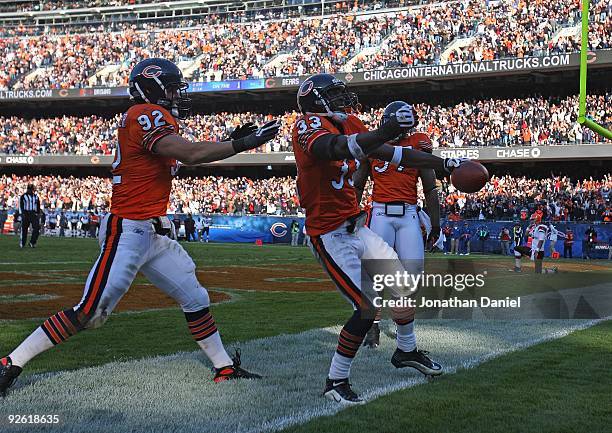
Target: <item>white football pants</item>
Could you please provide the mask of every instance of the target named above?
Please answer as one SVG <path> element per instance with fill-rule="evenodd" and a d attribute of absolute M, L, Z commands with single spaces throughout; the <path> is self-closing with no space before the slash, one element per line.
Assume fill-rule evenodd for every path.
<path fill-rule="evenodd" d="M 139 271 L 153 284 L 177 301 L 184 312 L 196 312 L 209 306 L 209 295 L 196 279 L 194 262 L 178 242 L 167 237 L 156 233 L 150 220 L 131 220 L 122 218 L 112 214 L 108 214 L 102 219 L 98 237 L 101 248 L 101 253 L 90 272 L 85 285 L 84 294 L 78 305 L 74 307 L 75 311 L 83 314 L 88 320 L 86 326 L 92 328 L 102 325 L 121 299 L 126 293 Z"/>

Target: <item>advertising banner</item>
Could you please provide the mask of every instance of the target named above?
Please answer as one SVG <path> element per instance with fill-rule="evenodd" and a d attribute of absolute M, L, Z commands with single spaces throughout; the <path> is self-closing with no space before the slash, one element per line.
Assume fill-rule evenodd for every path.
<path fill-rule="evenodd" d="M 497 59 L 489 61 L 466 63 L 455 63 L 443 65 L 426 65 L 392 68 L 382 68 L 368 71 L 336 73 L 339 78 L 356 85 L 379 84 L 383 82 L 408 82 L 426 80 L 437 80 L 524 73 L 535 71 L 560 70 L 579 67 L 579 53 L 564 53 L 530 57 Z M 189 93 L 256 91 L 262 91 L 278 89 L 297 89 L 306 76 L 288 76 L 253 79 L 200 82 L 190 82 Z M 22 100 L 125 97 L 129 96 L 127 87 L 100 88 L 0 90 L 0 101 Z M 612 50 L 599 50 L 588 53 L 590 68 L 612 64 Z"/>
<path fill-rule="evenodd" d="M 432 152 L 437 156 L 448 158 L 463 158 L 476 159 L 483 162 L 530 162 L 564 160 L 612 159 L 612 146 L 608 144 L 586 145 L 530 146 L 502 147 L 472 147 L 450 148 L 437 148 Z M 0 154 L 0 166 L 18 166 L 22 165 L 43 166 L 111 166 L 114 156 L 80 155 L 37 155 L 33 156 Z M 273 153 L 242 153 L 224 160 L 204 165 L 205 166 L 251 166 L 274 165 L 295 165 L 295 155 L 291 152 L 277 152 Z"/>

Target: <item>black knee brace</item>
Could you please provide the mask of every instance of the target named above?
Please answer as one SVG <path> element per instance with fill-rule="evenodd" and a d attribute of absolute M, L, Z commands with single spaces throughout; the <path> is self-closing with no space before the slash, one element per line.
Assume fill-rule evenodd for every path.
<path fill-rule="evenodd" d="M 349 319 L 344 326 L 345 330 L 354 335 L 364 337 L 374 322 L 374 317 L 364 317 L 364 316 L 361 310 L 356 310 L 353 314 Z"/>

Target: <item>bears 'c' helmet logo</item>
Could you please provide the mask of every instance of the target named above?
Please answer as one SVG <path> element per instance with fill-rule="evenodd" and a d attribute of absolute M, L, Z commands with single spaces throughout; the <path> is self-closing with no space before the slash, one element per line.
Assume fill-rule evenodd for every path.
<path fill-rule="evenodd" d="M 299 89 L 299 93 L 298 91 L 299 96 L 305 96 L 309 94 L 312 90 L 314 86 L 314 85 L 313 81 L 309 80 L 308 80 L 303 83 Z"/>
<path fill-rule="evenodd" d="M 158 77 L 163 73 L 161 67 L 157 65 L 149 65 L 142 71 L 142 75 L 147 78 L 154 78 Z"/>
<path fill-rule="evenodd" d="M 129 78 L 129 93 L 133 100 L 138 104 L 145 103 L 157 104 L 167 109 L 175 117 L 181 119 L 185 119 L 189 114 L 191 110 L 191 101 L 186 92 L 189 85 L 184 79 L 182 72 L 174 63 L 168 60 L 159 58 L 149 58 L 140 62 L 133 68 Z"/>

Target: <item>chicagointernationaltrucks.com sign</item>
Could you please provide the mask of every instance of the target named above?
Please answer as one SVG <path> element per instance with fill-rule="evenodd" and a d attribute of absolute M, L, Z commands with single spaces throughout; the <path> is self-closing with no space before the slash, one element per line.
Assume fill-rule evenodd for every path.
<path fill-rule="evenodd" d="M 489 61 L 472 63 L 456 63 L 450 64 L 376 70 L 363 72 L 363 81 L 371 81 L 406 80 L 421 78 L 432 78 L 489 74 L 495 74 L 514 71 L 542 69 L 571 66 L 571 54 L 560 54 L 550 56 L 501 59 Z"/>
<path fill-rule="evenodd" d="M 353 85 L 363 85 L 386 82 L 407 82 L 423 80 L 438 80 L 523 73 L 535 71 L 553 71 L 579 67 L 579 53 L 573 53 L 517 58 L 509 58 L 469 63 L 457 63 L 442 65 L 427 65 L 392 68 L 383 68 L 375 70 L 343 73 L 335 74 L 341 79 Z M 306 76 L 288 76 L 238 80 L 231 80 L 190 83 L 188 93 L 211 93 L 282 90 L 297 89 Z M 0 90 L 0 101 L 48 99 L 109 98 L 128 98 L 128 87 L 99 87 L 97 88 L 10 90 Z M 587 54 L 590 66 L 599 66 L 612 65 L 612 50 L 600 50 Z"/>

